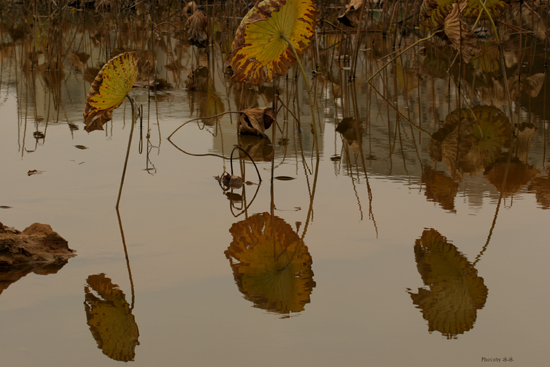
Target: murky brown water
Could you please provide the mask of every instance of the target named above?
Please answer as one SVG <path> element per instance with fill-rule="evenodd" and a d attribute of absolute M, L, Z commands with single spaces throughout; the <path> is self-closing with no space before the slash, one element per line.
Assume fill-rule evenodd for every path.
<path fill-rule="evenodd" d="M 139 16 L 71 12 L 35 29 L 15 21 L 17 9 L 4 13 L 1 27 L 0 222 L 21 230 L 35 222 L 50 224 L 79 254 L 62 267 L 0 273 L 0 366 L 109 366 L 125 360 L 137 366 L 279 366 L 285 364 L 307 366 L 484 366 L 489 358 L 500 358 L 517 366 L 540 366 L 546 358 L 548 320 L 548 247 L 550 208 L 548 93 L 545 40 L 538 30 L 542 19 L 525 34 L 500 29 L 508 83 L 500 69 L 498 51 L 487 42 L 479 58 L 466 65 L 440 40 L 419 44 L 390 64 L 370 85 L 366 80 L 387 63 L 394 39 L 372 32 L 358 54 L 357 78 L 350 82 L 348 63 L 335 57 L 347 49 L 332 45 L 340 34 L 319 35 L 319 51 L 309 52 L 304 59 L 309 74 L 313 60 L 333 67 L 311 78 L 318 127 L 320 158 L 316 159 L 308 97 L 302 79 L 282 78 L 259 89 L 230 82 L 219 46 L 225 47 L 244 10 L 237 6 L 223 11 L 238 18 L 215 18 L 216 44 L 207 53 L 187 43 L 184 33 L 160 27 L 151 53 L 147 21 Z M 123 50 L 137 50 L 141 58 L 157 65 L 158 76 L 171 86 L 157 92 L 135 87 L 130 93 L 144 109 L 143 126 L 135 128 L 118 217 L 115 208 L 131 124 L 130 104 L 124 102 L 103 131 L 85 132 L 82 114 L 91 82 L 109 51 L 112 56 Z M 237 115 L 224 115 L 215 122 L 204 118 L 218 113 L 273 104 L 275 90 L 293 113 L 280 109 L 275 139 L 265 139 L 236 135 Z M 260 186 L 252 163 L 233 159 L 234 172 L 254 184 L 227 191 L 214 177 L 231 170 L 229 157 L 235 144 L 245 148 L 255 161 L 262 179 Z M 207 92 L 187 91 L 185 78 L 198 64 L 208 68 Z M 419 39 L 413 35 L 399 38 L 402 48 Z M 167 140 L 174 130 L 193 117 L 200 119 L 185 125 Z M 150 78 L 145 65 L 140 80 Z M 514 13 L 504 20 L 513 24 Z"/>

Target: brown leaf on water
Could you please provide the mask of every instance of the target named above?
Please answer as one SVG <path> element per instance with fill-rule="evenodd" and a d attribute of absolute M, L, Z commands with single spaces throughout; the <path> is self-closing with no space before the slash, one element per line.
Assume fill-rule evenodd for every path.
<path fill-rule="evenodd" d="M 206 15 L 202 11 L 197 9 L 193 14 L 187 21 L 186 25 L 188 42 L 192 45 L 194 45 L 200 48 L 204 48 L 208 45 L 208 41 L 207 24 L 208 23 Z"/>
<path fill-rule="evenodd" d="M 248 135 L 255 135 L 265 137 L 265 130 L 269 128 L 276 119 L 276 115 L 271 107 L 262 107 L 260 108 L 246 109 L 242 111 L 239 116 L 239 121 L 238 130 L 239 134 Z"/>
<path fill-rule="evenodd" d="M 444 20 L 444 29 L 445 33 L 451 42 L 454 48 L 459 51 L 465 63 L 468 63 L 481 51 L 477 44 L 477 39 L 475 35 L 465 22 L 460 19 L 460 6 L 458 3 L 454 3 L 451 11 Z"/>

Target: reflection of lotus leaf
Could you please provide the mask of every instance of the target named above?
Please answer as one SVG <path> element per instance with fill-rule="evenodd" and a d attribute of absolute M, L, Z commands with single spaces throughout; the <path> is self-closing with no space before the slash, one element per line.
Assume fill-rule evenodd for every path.
<path fill-rule="evenodd" d="M 90 275 L 87 280 L 88 286 L 85 287 L 85 306 L 87 321 L 93 336 L 99 346 L 108 357 L 118 361 L 130 361 L 134 360 L 135 354 L 135 346 L 139 344 L 138 340 L 139 334 L 138 327 L 133 316 L 129 305 L 125 299 L 124 293 L 103 274 Z M 98 297 L 91 291 L 95 291 L 101 297 Z"/>
<path fill-rule="evenodd" d="M 349 146 L 353 151 L 358 152 L 360 149 L 362 141 L 362 135 L 364 130 L 361 121 L 357 119 L 349 118 L 343 118 L 336 128 L 336 132 L 340 133 L 346 140 Z"/>
<path fill-rule="evenodd" d="M 550 178 L 548 177 L 542 178 L 544 177 L 538 177 L 534 178 L 529 186 L 529 191 L 535 191 L 536 199 L 542 209 L 550 209 Z"/>
<path fill-rule="evenodd" d="M 420 308 L 424 317 L 428 322 L 430 332 L 437 330 L 450 339 L 473 328 L 477 315 L 477 310 L 482 308 L 485 304 L 489 289 L 484 284 L 483 279 L 477 275 L 477 271 L 473 266 L 458 250 L 455 246 L 447 242 L 446 238 L 433 229 L 424 231 L 421 238 L 416 241 L 414 249 L 418 270 L 425 285 L 430 287 L 430 289 L 419 288 L 417 294 L 409 292 L 414 304 Z"/>
<path fill-rule="evenodd" d="M 504 113 L 494 106 L 477 106 L 471 109 L 465 108 L 457 109 L 448 115 L 442 128 L 433 134 L 433 139 L 430 144 L 430 157 L 437 162 L 443 160 L 449 169 L 453 178 L 462 178 L 459 168 L 467 172 L 472 172 L 486 167 L 494 162 L 501 153 L 501 149 L 509 146 L 511 134 L 511 125 Z"/>
<path fill-rule="evenodd" d="M 511 196 L 520 191 L 522 187 L 538 175 L 539 171 L 535 169 L 531 166 L 523 163 L 516 159 L 512 160 L 508 165 L 506 158 L 503 158 L 494 163 L 486 172 L 486 177 L 497 189 L 502 194 L 504 198 Z"/>
<path fill-rule="evenodd" d="M 484 11 L 478 0 L 468 0 L 465 2 L 458 2 L 458 0 L 424 0 L 421 6 L 420 13 L 420 17 L 421 23 L 432 29 L 436 29 L 442 25 L 444 20 L 452 10 L 454 4 L 459 3 L 461 7 L 461 16 L 469 18 L 476 18 L 481 15 L 481 19 L 487 19 L 486 13 Z M 500 16 L 509 4 L 517 0 L 484 0 L 484 3 L 492 18 L 496 18 Z"/>
<path fill-rule="evenodd" d="M 269 162 L 273 160 L 274 155 L 274 151 L 273 146 L 270 139 L 251 135 L 239 135 L 238 137 L 239 147 L 248 153 L 247 155 L 241 151 L 239 151 L 240 158 L 246 160 L 250 160 L 249 156 L 256 162 L 264 161 Z"/>
<path fill-rule="evenodd" d="M 459 184 L 449 177 L 440 172 L 436 172 L 428 166 L 423 170 L 422 181 L 425 185 L 425 194 L 428 199 L 429 200 L 440 203 L 444 210 L 454 211 L 454 199 L 458 191 Z"/>
<path fill-rule="evenodd" d="M 305 305 L 310 302 L 310 295 L 315 284 L 313 280 L 312 259 L 307 248 L 299 237 L 285 221 L 268 213 L 254 215 L 243 221 L 233 224 L 230 231 L 234 239 L 224 254 L 230 261 L 234 276 L 240 290 L 248 300 L 252 301 L 256 307 L 283 314 L 303 311 Z"/>
<path fill-rule="evenodd" d="M 222 117 L 211 118 L 209 117 L 224 113 L 225 109 L 223 102 L 219 95 L 213 89 L 209 89 L 207 93 L 203 93 L 199 98 L 200 102 L 200 113 L 201 121 L 206 125 L 210 126 L 215 124 Z"/>

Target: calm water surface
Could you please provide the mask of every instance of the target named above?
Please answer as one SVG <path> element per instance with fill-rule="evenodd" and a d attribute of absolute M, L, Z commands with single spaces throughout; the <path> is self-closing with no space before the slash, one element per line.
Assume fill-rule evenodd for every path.
<path fill-rule="evenodd" d="M 547 357 L 550 297 L 548 278 L 550 199 L 547 77 L 542 42 L 533 36 L 505 49 L 513 101 L 510 106 L 498 93 L 499 72 L 487 73 L 475 66 L 450 66 L 452 50 L 444 45 L 417 47 L 389 66 L 371 86 L 365 81 L 387 61 L 383 40 L 359 55 L 358 78 L 349 83 L 346 64 L 332 63 L 332 70 L 311 78 L 320 137 L 320 159 L 315 158 L 309 104 L 304 84 L 283 78 L 258 90 L 240 86 L 224 76 L 225 65 L 217 47 L 209 55 L 181 41 L 180 33 L 158 33 L 156 54 L 159 76 L 172 86 L 157 93 L 136 87 L 130 93 L 144 109 L 142 131 L 135 127 L 119 215 L 115 208 L 131 125 L 130 105 L 125 101 L 102 131 L 85 132 L 82 114 L 93 71 L 105 62 L 106 41 L 94 42 L 95 29 L 67 27 L 62 41 L 88 56 L 82 65 L 72 62 L 63 48 L 61 72 L 47 71 L 48 55 L 39 54 L 33 71 L 27 62 L 33 35 L 14 41 L 5 23 L 2 28 L 0 126 L 0 206 L 0 222 L 21 230 L 35 222 L 50 224 L 78 254 L 55 273 L 0 274 L 0 366 L 111 366 L 126 360 L 136 366 L 366 366 L 484 366 L 483 358 L 513 359 L 514 366 L 540 366 Z M 301 120 L 301 126 L 282 108 L 275 140 L 237 137 L 235 115 L 189 122 L 168 140 L 170 134 L 188 120 L 249 107 L 270 106 L 277 87 L 284 102 Z M 476 110 L 485 130 L 458 139 L 440 134 L 448 115 L 458 116 L 470 106 L 486 106 Z M 215 177 L 231 169 L 228 158 L 235 143 L 247 148 L 255 161 L 262 179 L 260 186 L 252 163 L 233 159 L 234 171 L 255 184 L 225 192 Z M 187 91 L 184 79 L 197 64 L 209 67 L 209 92 Z M 139 49 L 139 36 L 127 45 L 116 44 L 118 32 L 110 30 L 111 48 Z M 440 76 L 434 68 L 442 59 L 450 73 Z M 313 54 L 305 58 L 310 73 Z M 322 58 L 335 58 L 328 50 Z M 28 176 L 29 169 L 43 172 Z"/>

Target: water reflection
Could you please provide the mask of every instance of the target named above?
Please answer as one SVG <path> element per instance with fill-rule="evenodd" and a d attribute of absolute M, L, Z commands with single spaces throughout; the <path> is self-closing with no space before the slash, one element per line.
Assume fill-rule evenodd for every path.
<path fill-rule="evenodd" d="M 287 222 L 280 218 L 265 212 L 252 216 L 242 221 L 233 224 L 230 230 L 233 240 L 225 253 L 230 263 L 237 286 L 246 299 L 254 303 L 254 307 L 261 308 L 276 313 L 288 316 L 292 313 L 303 311 L 305 307 L 310 301 L 310 296 L 316 284 L 313 279 L 312 260 L 308 250 L 303 241 Z"/>
<path fill-rule="evenodd" d="M 118 285 L 112 283 L 102 272 L 101 274 L 90 275 L 87 280 L 87 284 L 84 288 L 85 294 L 85 300 L 84 304 L 86 313 L 87 323 L 93 336 L 97 343 L 99 349 L 110 358 L 119 361 L 133 361 L 135 356 L 135 348 L 139 343 L 139 331 L 129 303 L 126 301 L 124 292 L 118 288 Z"/>
<path fill-rule="evenodd" d="M 409 292 L 414 305 L 421 310 L 424 319 L 428 321 L 428 332 L 439 331 L 448 339 L 456 339 L 458 335 L 472 329 L 477 317 L 477 311 L 484 307 L 487 299 L 488 289 L 485 285 L 483 279 L 477 275 L 477 271 L 460 251 L 435 229 L 428 229 L 423 232 L 421 238 L 415 241 L 414 252 L 418 270 L 425 286 L 430 288 L 419 288 L 417 293 Z"/>

